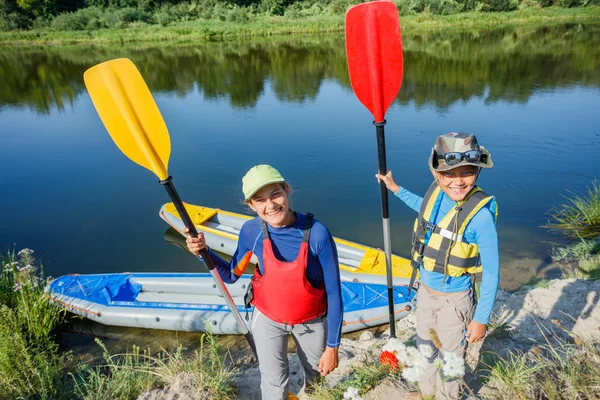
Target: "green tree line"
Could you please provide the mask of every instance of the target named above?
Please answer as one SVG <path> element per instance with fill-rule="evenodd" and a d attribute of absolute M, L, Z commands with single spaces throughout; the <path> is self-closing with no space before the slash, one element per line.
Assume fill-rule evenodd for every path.
<path fill-rule="evenodd" d="M 241 23 L 276 15 L 292 19 L 308 18 L 318 16 L 342 16 L 350 5 L 360 3 L 362 0 L 0 0 L 0 30 L 7 31 L 29 29 L 48 29 L 57 31 L 92 30 L 108 28 L 123 28 L 133 25 L 169 25 L 187 21 L 217 20 Z M 471 11 L 493 12 L 515 10 L 519 8 L 559 6 L 565 8 L 600 4 L 600 0 L 394 0 L 401 15 L 420 14 L 453 14 Z"/>
<path fill-rule="evenodd" d="M 172 46 L 141 48 L 51 48 L 44 50 L 29 48 L 0 48 L 0 113 L 4 107 L 28 107 L 44 114 L 54 107 L 62 108 L 74 103 L 84 92 L 83 71 L 99 62 L 118 57 L 129 57 L 135 62 L 153 92 L 168 92 L 183 96 L 198 89 L 208 99 L 227 99 L 234 108 L 253 108 L 268 84 L 281 101 L 292 102 L 309 101 L 317 96 L 324 81 L 334 81 L 351 91 L 345 56 L 343 35 L 333 35 L 326 38 L 301 38 L 263 39 L 245 43 L 235 42 L 206 43 L 198 46 Z M 403 104 L 413 103 L 419 106 L 433 106 L 442 111 L 455 103 L 477 97 L 491 103 L 498 101 L 525 102 L 537 91 L 573 86 L 600 87 L 600 71 L 597 67 L 600 56 L 600 25 L 567 25 L 555 27 L 522 28 L 510 27 L 486 32 L 436 33 L 404 37 L 403 41 L 405 65 L 403 84 L 396 101 Z"/>

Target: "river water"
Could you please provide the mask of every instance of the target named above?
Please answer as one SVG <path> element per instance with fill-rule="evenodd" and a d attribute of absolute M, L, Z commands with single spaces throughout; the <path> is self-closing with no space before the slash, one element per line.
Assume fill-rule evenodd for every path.
<path fill-rule="evenodd" d="M 0 248 L 7 250 L 31 247 L 42 261 L 46 275 L 133 271 L 197 271 L 200 265 L 195 258 L 169 243 L 166 224 L 157 216 L 160 206 L 169 200 L 153 174 L 129 161 L 115 146 L 100 121 L 83 84 L 83 71 L 100 62 L 124 56 L 134 60 L 154 95 L 171 134 L 172 149 L 169 170 L 184 201 L 239 212 L 249 212 L 242 203 L 241 178 L 250 166 L 264 162 L 276 166 L 294 187 L 293 202 L 296 210 L 313 213 L 338 237 L 377 247 L 383 247 L 379 188 L 374 177 L 378 167 L 375 133 L 370 113 L 353 94 L 347 73 L 343 35 L 321 37 L 271 38 L 247 42 L 228 42 L 188 45 L 96 48 L 70 47 L 0 48 L 0 172 Z M 556 272 L 549 263 L 550 243 L 563 241 L 540 226 L 548 221 L 550 209 L 566 202 L 565 196 L 584 193 L 600 172 L 597 152 L 600 136 L 600 25 L 574 25 L 548 27 L 506 28 L 501 30 L 433 33 L 404 37 L 404 79 L 399 95 L 386 114 L 387 163 L 399 184 L 422 195 L 432 181 L 426 161 L 436 135 L 452 131 L 471 132 L 492 152 L 495 168 L 483 171 L 479 183 L 486 192 L 496 195 L 500 212 L 498 224 L 502 269 L 502 286 L 511 290 L 535 277 L 543 277 Z M 407 257 L 414 212 L 393 196 L 389 199 L 393 251 Z"/>

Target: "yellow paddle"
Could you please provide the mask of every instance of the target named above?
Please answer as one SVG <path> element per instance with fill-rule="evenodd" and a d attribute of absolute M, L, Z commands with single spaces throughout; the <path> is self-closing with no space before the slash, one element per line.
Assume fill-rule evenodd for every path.
<path fill-rule="evenodd" d="M 181 218 L 193 237 L 197 237 L 197 232 L 172 182 L 172 178 L 168 173 L 168 163 L 171 149 L 169 133 L 160 112 L 146 83 L 136 67 L 129 59 L 121 58 L 99 64 L 87 70 L 84 74 L 85 84 L 99 116 L 116 145 L 131 160 L 153 172 L 160 179 L 159 183 L 165 187 Z M 206 264 L 219 289 L 256 357 L 256 348 L 252 337 L 244 321 L 209 256 L 208 251 L 204 248 L 198 258 Z"/>

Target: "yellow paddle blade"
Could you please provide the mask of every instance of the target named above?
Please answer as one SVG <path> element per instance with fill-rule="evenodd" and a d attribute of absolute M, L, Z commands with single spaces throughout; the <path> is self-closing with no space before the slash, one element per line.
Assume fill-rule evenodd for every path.
<path fill-rule="evenodd" d="M 139 71 L 130 59 L 120 58 L 99 64 L 87 70 L 84 74 L 84 81 L 93 103 L 102 121 L 113 140 L 120 150 L 129 158 L 136 163 L 150 170 L 162 180 L 168 178 L 168 163 L 171 149 L 169 133 L 163 119 L 151 93 Z"/>

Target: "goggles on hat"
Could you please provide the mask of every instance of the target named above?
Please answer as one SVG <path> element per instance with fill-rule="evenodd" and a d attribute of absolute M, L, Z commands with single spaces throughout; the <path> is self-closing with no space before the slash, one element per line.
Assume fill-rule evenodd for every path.
<path fill-rule="evenodd" d="M 442 155 L 438 155 L 437 158 L 438 160 L 444 159 L 448 166 L 453 166 L 459 164 L 463 159 L 466 161 L 471 163 L 486 162 L 487 156 L 479 150 L 471 150 L 464 152 L 448 152 Z"/>

